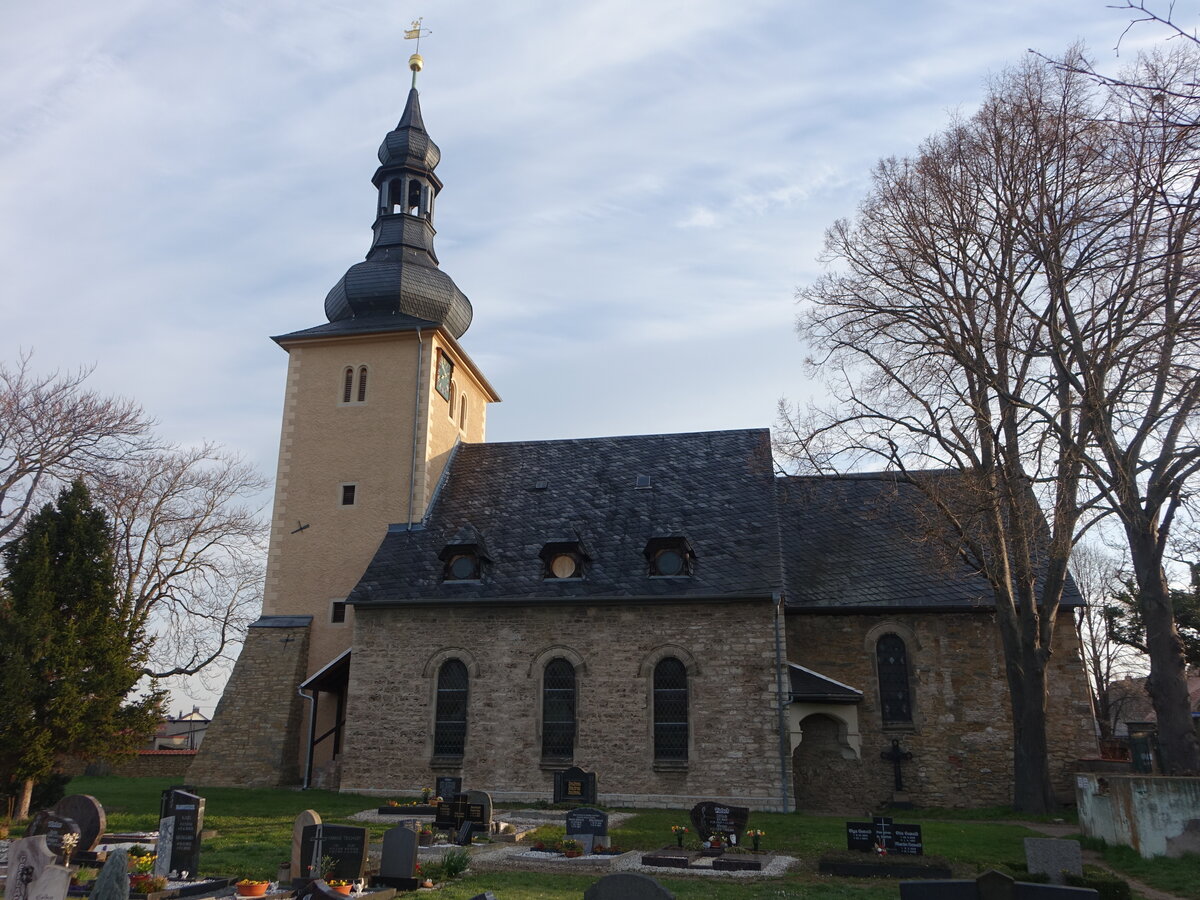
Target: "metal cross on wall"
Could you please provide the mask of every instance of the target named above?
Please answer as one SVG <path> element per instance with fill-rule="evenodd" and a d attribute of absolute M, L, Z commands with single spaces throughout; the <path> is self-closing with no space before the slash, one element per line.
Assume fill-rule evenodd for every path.
<path fill-rule="evenodd" d="M 894 790 L 899 793 L 904 790 L 902 777 L 901 762 L 909 761 L 914 757 L 911 752 L 901 750 L 898 739 L 892 739 L 890 750 L 881 752 L 881 758 L 893 763 L 894 771 Z"/>

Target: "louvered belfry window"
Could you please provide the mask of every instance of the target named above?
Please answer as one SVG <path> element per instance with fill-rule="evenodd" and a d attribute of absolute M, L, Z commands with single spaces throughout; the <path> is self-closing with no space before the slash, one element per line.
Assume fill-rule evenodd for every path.
<path fill-rule="evenodd" d="M 678 658 L 668 657 L 658 662 L 654 670 L 654 751 L 656 760 L 688 760 L 688 696 L 686 668 Z"/>
<path fill-rule="evenodd" d="M 467 718 L 468 686 L 468 673 L 464 662 L 452 658 L 443 663 L 439 671 L 438 679 L 434 742 L 434 755 L 441 757 L 461 757 L 464 752 Z"/>
<path fill-rule="evenodd" d="M 542 758 L 569 759 L 573 757 L 576 726 L 576 680 L 574 666 L 564 658 L 555 658 L 546 666 L 543 677 Z"/>
<path fill-rule="evenodd" d="M 877 643 L 877 665 L 882 713 L 883 724 L 906 724 L 912 722 L 912 712 L 906 647 L 902 639 L 896 634 L 891 633 L 881 636 Z"/>
<path fill-rule="evenodd" d="M 362 366 L 359 370 L 359 377 L 357 389 L 357 402 L 362 403 L 366 401 L 367 384 L 368 370 L 366 366 Z"/>
<path fill-rule="evenodd" d="M 343 403 L 350 403 L 352 398 L 352 393 L 354 372 L 352 368 L 347 367 L 344 372 L 344 378 L 342 400 Z"/>

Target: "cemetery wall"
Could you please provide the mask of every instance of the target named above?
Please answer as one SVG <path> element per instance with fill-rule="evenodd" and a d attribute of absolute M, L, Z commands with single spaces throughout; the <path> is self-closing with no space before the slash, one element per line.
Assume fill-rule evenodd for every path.
<path fill-rule="evenodd" d="M 306 675 L 309 627 L 250 627 L 245 642 L 207 732 L 187 775 L 190 783 L 207 786 L 271 786 L 297 783 L 300 779 L 299 752 L 304 711 L 296 689 Z"/>
<path fill-rule="evenodd" d="M 542 670 L 557 655 L 571 660 L 577 672 L 577 734 L 573 764 L 597 772 L 600 801 L 606 805 L 689 806 L 700 800 L 733 802 L 765 810 L 785 807 L 776 696 L 773 605 L 767 601 L 610 605 L 445 606 L 407 609 L 358 607 L 350 680 L 341 790 L 382 794 L 420 791 L 440 774 L 461 775 L 466 786 L 490 791 L 497 800 L 551 799 L 555 765 L 542 765 L 539 726 Z M 686 767 L 676 770 L 654 764 L 652 730 L 652 671 L 658 659 L 674 654 L 689 668 L 690 750 Z M 466 750 L 460 766 L 431 767 L 437 668 L 448 658 L 463 659 L 470 673 Z"/>
<path fill-rule="evenodd" d="M 1010 804 L 1012 793 L 1012 737 L 1006 678 L 998 631 L 991 613 L 922 614 L 905 613 L 894 615 L 799 615 L 788 617 L 789 660 L 863 691 L 863 699 L 856 709 L 862 757 L 850 751 L 830 721 L 810 720 L 801 730 L 815 740 L 806 748 L 803 739 L 795 754 L 795 786 L 798 808 L 817 810 L 872 809 L 879 801 L 893 799 L 893 766 L 879 757 L 895 737 L 914 757 L 902 767 L 906 798 L 920 805 L 956 807 Z M 1073 761 L 1097 754 L 1090 700 L 1069 612 L 1063 612 L 1055 632 L 1056 646 L 1050 670 L 1048 734 L 1052 774 L 1060 800 L 1068 803 L 1073 795 Z M 913 715 L 911 726 L 882 724 L 874 647 L 879 636 L 890 631 L 904 638 L 908 655 Z"/>

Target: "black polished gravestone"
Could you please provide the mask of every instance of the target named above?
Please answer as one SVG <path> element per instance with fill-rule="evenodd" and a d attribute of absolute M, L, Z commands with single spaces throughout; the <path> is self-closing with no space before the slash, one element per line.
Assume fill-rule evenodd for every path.
<path fill-rule="evenodd" d="M 591 854 L 594 848 L 608 846 L 608 814 L 598 809 L 581 807 L 567 813 L 565 823 L 566 838 L 579 841 L 585 854 Z"/>
<path fill-rule="evenodd" d="M 57 814 L 51 809 L 39 813 L 31 824 L 29 835 L 41 834 L 45 837 L 48 849 L 58 857 L 63 859 L 64 864 L 69 864 L 70 858 L 78 850 L 82 843 L 80 826 L 72 819 Z"/>
<path fill-rule="evenodd" d="M 554 773 L 554 782 L 553 803 L 574 803 L 578 805 L 592 806 L 597 803 L 597 777 L 595 773 L 585 771 L 575 765 L 565 770 Z"/>
<path fill-rule="evenodd" d="M 316 879 L 306 883 L 296 891 L 295 900 L 345 900 L 345 895 L 331 887 L 322 879 Z"/>
<path fill-rule="evenodd" d="M 461 777 L 449 776 L 438 776 L 435 781 L 435 796 L 448 800 L 458 794 L 463 793 L 462 788 L 463 779 Z"/>
<path fill-rule="evenodd" d="M 102 805 L 94 796 L 83 794 L 75 794 L 63 797 L 55 805 L 53 811 L 58 815 L 72 820 L 80 827 L 80 836 L 76 854 L 90 854 L 99 843 L 107 828 L 107 819 Z"/>
<path fill-rule="evenodd" d="M 490 832 L 492 824 L 493 804 L 490 794 L 484 791 L 470 791 L 439 802 L 435 815 L 434 827 L 452 832 L 458 832 L 466 825 L 471 825 L 471 833 Z"/>
<path fill-rule="evenodd" d="M 372 877 L 372 884 L 408 891 L 415 891 L 419 885 L 416 873 L 419 840 L 417 831 L 407 826 L 397 826 L 384 833 L 379 874 Z"/>
<path fill-rule="evenodd" d="M 895 824 L 890 817 L 874 817 L 872 823 L 858 822 L 846 822 L 847 849 L 867 852 L 880 848 L 887 852 L 899 855 L 923 855 L 923 843 L 920 825 L 904 824 Z"/>
<path fill-rule="evenodd" d="M 439 829 L 451 831 L 456 831 L 466 818 L 467 804 L 467 796 L 464 792 L 451 795 L 442 795 L 442 799 L 437 805 L 435 815 L 434 826 Z"/>
<path fill-rule="evenodd" d="M 367 857 L 367 829 L 363 827 L 325 824 L 315 824 L 304 827 L 301 838 L 301 855 L 302 867 L 307 867 L 313 876 L 353 881 L 363 878 Z M 323 872 L 322 860 L 328 857 L 332 862 L 331 866 Z"/>
<path fill-rule="evenodd" d="M 195 874 L 199 869 L 200 837 L 203 826 L 206 799 L 195 794 L 177 789 L 171 789 L 166 792 L 162 806 L 166 813 L 163 818 L 173 818 L 173 828 L 169 847 L 157 846 L 158 858 L 168 853 L 169 861 L 165 868 L 170 872 Z"/>
<path fill-rule="evenodd" d="M 749 808 L 720 804 L 710 801 L 697 803 L 692 809 L 690 815 L 691 820 L 701 841 L 709 841 L 713 835 L 718 835 L 727 843 L 734 845 L 739 844 L 750 814 Z"/>

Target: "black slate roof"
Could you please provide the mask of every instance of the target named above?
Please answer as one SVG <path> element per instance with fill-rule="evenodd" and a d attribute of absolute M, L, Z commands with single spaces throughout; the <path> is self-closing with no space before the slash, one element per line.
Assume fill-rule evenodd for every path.
<path fill-rule="evenodd" d="M 857 703 L 863 700 L 863 692 L 809 669 L 794 663 L 788 663 L 788 669 L 791 701 L 810 702 Z"/>
<path fill-rule="evenodd" d="M 551 601 L 620 598 L 670 599 L 720 597 L 770 598 L 781 587 L 769 431 L 759 430 L 487 444 L 460 444 L 423 528 L 410 531 L 399 525 L 389 532 L 349 600 L 353 603 L 435 600 Z M 693 575 L 686 577 L 649 577 L 644 548 L 653 537 L 684 536 L 695 555 Z M 579 542 L 589 558 L 584 579 L 545 580 L 540 554 L 547 543 Z M 450 543 L 472 543 L 476 535 L 485 547 L 486 563 L 481 581 L 443 581 L 445 563 L 439 557 Z M 649 487 L 637 487 L 638 475 L 649 477 Z"/>
<path fill-rule="evenodd" d="M 270 338 L 278 343 L 286 341 L 320 338 L 341 335 L 383 333 L 432 329 L 438 327 L 437 322 L 401 314 L 385 314 L 383 315 L 358 317 L 338 320 Z"/>
<path fill-rule="evenodd" d="M 937 519 L 916 488 L 886 474 L 821 477 L 777 477 L 773 474 L 768 430 L 755 430 L 491 444 L 459 444 L 424 522 L 413 528 L 393 525 L 348 601 L 355 603 L 493 602 L 502 603 L 742 598 L 763 599 L 782 593 L 789 613 L 987 610 L 995 603 L 988 583 L 947 548 L 937 533 Z M 648 543 L 666 538 L 683 539 L 695 557 L 692 575 L 684 577 L 651 577 L 645 552 Z M 549 544 L 578 546 L 587 559 L 583 579 L 545 579 L 543 554 Z M 447 563 L 465 547 L 474 548 L 484 560 L 480 580 L 445 580 Z M 1071 583 L 1062 600 L 1068 606 L 1081 602 Z M 648 479 L 648 487 L 638 487 L 639 475 Z"/>

